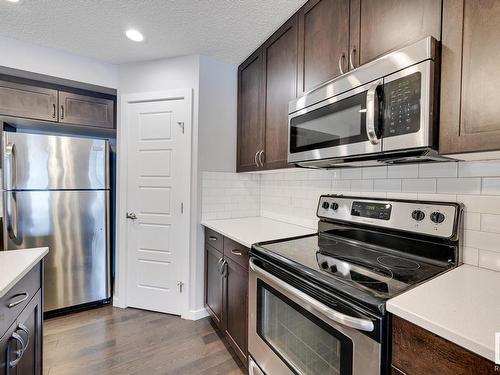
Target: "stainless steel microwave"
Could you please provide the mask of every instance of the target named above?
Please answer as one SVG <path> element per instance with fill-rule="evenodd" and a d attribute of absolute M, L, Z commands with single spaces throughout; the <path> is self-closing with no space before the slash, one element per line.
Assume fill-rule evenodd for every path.
<path fill-rule="evenodd" d="M 428 160 L 437 161 L 443 159 L 437 154 L 438 130 L 437 105 L 439 86 L 438 42 L 430 36 L 420 41 L 385 55 L 308 92 L 301 97 L 290 102 L 289 109 L 288 162 L 305 167 L 327 168 L 341 165 L 346 166 L 370 165 L 382 163 L 398 163 Z"/>

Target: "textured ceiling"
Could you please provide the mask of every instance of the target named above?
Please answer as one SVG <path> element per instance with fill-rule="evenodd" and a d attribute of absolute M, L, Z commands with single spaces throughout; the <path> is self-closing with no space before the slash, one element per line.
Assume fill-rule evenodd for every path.
<path fill-rule="evenodd" d="M 305 0 L 21 0 L 17 3 L 0 0 L 0 35 L 72 52 L 81 55 L 115 63 L 122 63 L 193 54 L 202 54 L 237 64 L 243 60 L 305 2 Z M 133 43 L 124 36 L 124 31 L 129 28 L 135 28 L 142 32 L 146 38 L 144 43 Z"/>

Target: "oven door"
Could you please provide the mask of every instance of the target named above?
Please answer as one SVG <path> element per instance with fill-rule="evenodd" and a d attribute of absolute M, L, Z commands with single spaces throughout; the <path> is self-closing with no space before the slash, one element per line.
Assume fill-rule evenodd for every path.
<path fill-rule="evenodd" d="M 337 374 L 343 375 L 360 374 L 367 375 L 380 373 L 381 344 L 373 338 L 375 331 L 380 328 L 375 319 L 359 312 L 337 300 L 331 303 L 337 305 L 335 310 L 300 290 L 295 286 L 284 281 L 277 274 L 282 276 L 288 272 L 272 265 L 272 270 L 257 258 L 251 258 L 250 263 L 249 290 L 249 353 L 257 368 L 267 375 L 282 374 L 295 374 L 314 375 Z M 307 280 L 298 284 L 307 285 Z"/>
<path fill-rule="evenodd" d="M 323 101 L 289 115 L 289 144 L 288 162 L 293 163 L 315 160 L 378 153 L 382 150 L 380 139 L 381 133 L 381 110 L 382 80 L 378 80 Z"/>

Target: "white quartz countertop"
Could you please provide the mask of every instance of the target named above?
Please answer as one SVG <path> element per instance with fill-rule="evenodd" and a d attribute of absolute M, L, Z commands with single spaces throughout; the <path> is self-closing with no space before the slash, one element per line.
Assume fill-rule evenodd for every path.
<path fill-rule="evenodd" d="M 245 246 L 250 248 L 252 244 L 260 242 L 316 233 L 316 230 L 309 228 L 279 221 L 263 217 L 250 217 L 248 218 L 227 219 L 217 220 L 206 220 L 201 222 L 201 224 Z"/>
<path fill-rule="evenodd" d="M 387 306 L 388 311 L 446 339 L 492 361 L 495 361 L 495 332 L 500 332 L 500 272 L 493 271 L 467 265 L 456 268 L 388 301 Z"/>
<path fill-rule="evenodd" d="M 18 250 L 0 251 L 0 299 L 35 266 L 49 251 L 47 247 L 37 248 Z"/>

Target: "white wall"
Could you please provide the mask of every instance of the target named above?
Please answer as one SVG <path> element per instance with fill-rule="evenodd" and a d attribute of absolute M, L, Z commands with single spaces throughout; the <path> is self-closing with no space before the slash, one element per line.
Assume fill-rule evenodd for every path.
<path fill-rule="evenodd" d="M 0 36 L 0 66 L 42 74 L 111 88 L 117 88 L 117 67 L 112 64 L 80 56 L 60 50 L 41 46 L 38 45 Z"/>
<path fill-rule="evenodd" d="M 226 64 L 207 57 L 192 55 L 182 57 L 122 65 L 118 66 L 118 95 L 186 88 L 192 88 L 193 98 L 192 160 L 190 266 L 189 295 L 189 308 L 193 318 L 204 315 L 204 234 L 200 222 L 201 218 L 202 170 L 220 170 L 235 171 L 236 113 L 236 66 Z M 121 297 L 119 288 L 115 291 L 117 300 Z M 118 121 L 120 127 L 120 117 Z"/>

